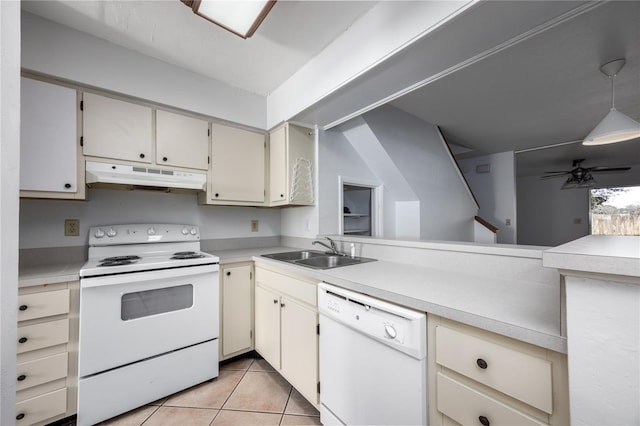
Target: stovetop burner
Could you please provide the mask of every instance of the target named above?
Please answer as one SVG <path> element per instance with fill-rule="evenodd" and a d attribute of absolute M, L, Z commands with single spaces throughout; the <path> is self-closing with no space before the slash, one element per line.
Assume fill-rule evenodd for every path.
<path fill-rule="evenodd" d="M 205 255 L 197 252 L 191 251 L 181 251 L 183 252 L 178 252 L 174 253 L 171 259 L 176 260 L 181 260 L 194 259 L 201 258 L 205 257 Z"/>
<path fill-rule="evenodd" d="M 136 263 L 137 260 L 141 259 L 141 257 L 136 255 L 128 255 L 124 256 L 114 256 L 105 258 L 99 261 L 98 267 L 103 267 L 118 266 L 127 265 L 131 264 Z"/>
<path fill-rule="evenodd" d="M 127 261 L 133 261 L 141 259 L 141 257 L 136 255 L 121 255 L 123 256 L 118 256 L 108 257 L 101 260 L 100 262 L 108 262 Z"/>

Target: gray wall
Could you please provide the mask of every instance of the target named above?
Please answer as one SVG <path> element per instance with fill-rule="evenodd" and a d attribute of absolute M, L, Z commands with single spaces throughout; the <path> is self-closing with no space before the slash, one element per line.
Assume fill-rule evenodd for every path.
<path fill-rule="evenodd" d="M 479 204 L 478 215 L 499 229 L 497 236 L 497 243 L 516 244 L 516 232 L 518 220 L 516 212 L 515 165 L 514 151 L 501 153 L 488 155 L 466 159 L 459 161 L 460 166 Z M 489 173 L 477 173 L 475 168 L 479 165 L 488 165 Z M 511 221 L 507 226 L 507 219 Z"/>
<path fill-rule="evenodd" d="M 473 217 L 477 211 L 475 203 L 469 194 L 450 157 L 447 149 L 434 126 L 391 106 L 383 106 L 362 116 L 380 144 L 411 187 L 420 206 L 420 239 L 459 241 L 473 241 Z M 319 233 L 337 233 L 340 218 L 338 210 L 339 190 L 338 177 L 343 176 L 371 181 L 380 181 L 373 162 L 365 163 L 339 129 L 319 133 L 319 174 L 320 178 L 319 207 Z M 395 238 L 394 226 L 403 219 L 395 217 L 396 212 L 394 192 L 384 188 L 384 238 Z"/>
<path fill-rule="evenodd" d="M 133 223 L 181 223 L 198 225 L 201 229 L 202 240 L 217 239 L 263 237 L 280 236 L 280 210 L 264 208 L 209 206 L 198 205 L 196 194 L 185 194 L 158 193 L 151 191 L 138 190 L 132 191 L 109 189 L 88 189 L 89 201 L 37 200 L 23 198 L 20 202 L 20 249 L 29 248 L 78 246 L 88 245 L 88 230 L 90 226 Z M 80 237 L 64 237 L 64 219 L 80 219 Z M 250 232 L 250 222 L 253 218 L 259 220 L 259 232 Z"/>
<path fill-rule="evenodd" d="M 18 193 L 20 127 L 20 3 L 15 1 L 0 1 L 0 160 L 0 337 L 0 425 L 10 425 L 15 423 L 15 398 L 17 318 L 18 262 Z"/>
<path fill-rule="evenodd" d="M 530 177 L 521 177 L 517 179 L 518 244 L 525 244 L 549 246 L 557 246 L 589 234 L 589 189 L 579 189 L 561 190 L 560 188 L 566 179 L 561 178 L 541 180 L 538 175 Z M 636 165 L 628 172 L 616 174 L 594 174 L 598 187 L 640 186 L 640 165 Z"/>

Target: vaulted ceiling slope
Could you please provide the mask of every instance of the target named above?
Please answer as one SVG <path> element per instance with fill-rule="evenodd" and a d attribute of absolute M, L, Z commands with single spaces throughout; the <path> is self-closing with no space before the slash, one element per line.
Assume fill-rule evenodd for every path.
<path fill-rule="evenodd" d="M 342 1 L 338 2 L 314 1 L 278 1 L 252 37 L 245 40 L 197 16 L 179 0 L 120 0 L 116 1 L 40 0 L 24 0 L 22 4 L 22 9 L 34 14 L 136 51 L 247 91 L 266 96 L 281 84 L 303 65 L 320 52 L 355 21 L 375 5 L 376 1 Z"/>

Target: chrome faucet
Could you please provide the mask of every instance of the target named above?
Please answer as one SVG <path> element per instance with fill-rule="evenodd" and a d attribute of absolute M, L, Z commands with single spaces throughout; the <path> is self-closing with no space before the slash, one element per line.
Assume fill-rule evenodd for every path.
<path fill-rule="evenodd" d="M 313 240 L 312 245 L 318 244 L 321 245 L 329 250 L 329 252 L 333 254 L 342 256 L 346 256 L 346 254 L 339 251 L 338 250 L 335 243 L 331 238 L 327 237 L 324 237 L 329 241 L 330 245 L 330 246 L 323 242 L 318 240 Z"/>

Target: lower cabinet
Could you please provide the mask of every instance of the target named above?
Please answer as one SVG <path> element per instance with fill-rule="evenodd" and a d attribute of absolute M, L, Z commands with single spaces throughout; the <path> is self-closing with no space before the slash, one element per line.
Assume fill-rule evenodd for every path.
<path fill-rule="evenodd" d="M 220 343 L 220 361 L 251 351 L 254 347 L 253 340 L 254 308 L 253 293 L 254 289 L 253 282 L 253 262 L 243 262 L 224 265 L 220 268 L 220 293 L 221 307 L 220 312 L 221 318 Z"/>
<path fill-rule="evenodd" d="M 429 421 L 431 425 L 456 424 L 475 424 L 484 426 L 515 425 L 569 425 L 567 360 L 565 355 L 489 332 L 434 316 L 428 314 L 429 388 Z"/>
<path fill-rule="evenodd" d="M 18 309 L 16 384 L 16 425 L 42 425 L 76 414 L 77 378 L 77 358 L 79 283 L 75 281 L 19 288 Z"/>
<path fill-rule="evenodd" d="M 255 349 L 262 356 L 310 402 L 315 406 L 319 405 L 318 378 L 318 330 L 317 287 L 315 281 L 262 267 L 256 265 L 255 302 Z"/>

